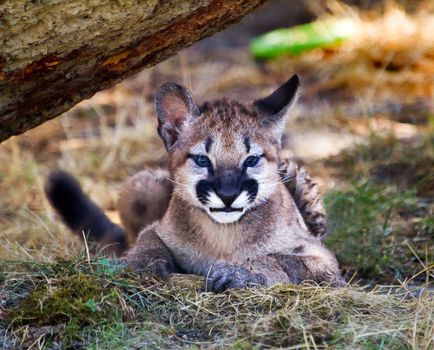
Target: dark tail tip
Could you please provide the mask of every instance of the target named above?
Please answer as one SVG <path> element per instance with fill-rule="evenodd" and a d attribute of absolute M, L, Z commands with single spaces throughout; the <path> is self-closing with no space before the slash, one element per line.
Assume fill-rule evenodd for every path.
<path fill-rule="evenodd" d="M 69 173 L 58 170 L 51 173 L 48 178 L 45 185 L 45 192 L 50 203 L 65 223 L 71 230 L 82 238 L 84 233 L 89 241 L 97 243 L 101 246 L 108 245 L 106 251 L 114 251 L 118 253 L 124 251 L 127 247 L 127 241 L 124 233 L 122 229 L 110 221 L 109 219 L 99 207 L 91 201 L 89 197 L 83 192 L 78 182 Z"/>

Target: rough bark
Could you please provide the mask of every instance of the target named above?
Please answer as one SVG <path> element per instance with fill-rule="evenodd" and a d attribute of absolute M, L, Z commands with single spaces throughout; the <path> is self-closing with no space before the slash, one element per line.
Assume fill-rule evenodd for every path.
<path fill-rule="evenodd" d="M 264 0 L 123 0 L 71 0 L 66 2 L 61 0 L 0 0 L 0 142 L 11 136 L 20 133 L 60 114 L 84 99 L 91 97 L 95 92 L 111 86 L 142 69 L 158 63 L 198 40 L 215 32 L 234 22 L 261 4 Z"/>

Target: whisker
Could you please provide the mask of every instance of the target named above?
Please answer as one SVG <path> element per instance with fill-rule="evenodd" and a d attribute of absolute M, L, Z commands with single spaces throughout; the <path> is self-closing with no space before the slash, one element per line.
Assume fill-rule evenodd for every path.
<path fill-rule="evenodd" d="M 174 180 L 169 177 L 165 177 L 166 179 L 175 184 L 188 188 L 195 188 L 195 186 L 193 185 L 183 183 L 179 182 L 178 182 Z"/>

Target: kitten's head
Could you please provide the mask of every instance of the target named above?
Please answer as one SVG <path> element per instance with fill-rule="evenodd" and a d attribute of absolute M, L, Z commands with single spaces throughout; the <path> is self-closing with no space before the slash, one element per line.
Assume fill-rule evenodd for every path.
<path fill-rule="evenodd" d="M 156 100 L 156 108 L 159 122 L 158 131 L 165 144 L 171 158 L 171 168 L 174 184 L 174 195 L 182 197 L 185 202 L 206 212 L 214 222 L 224 224 L 235 223 L 246 213 L 265 203 L 275 190 L 280 180 L 278 166 L 281 135 L 285 124 L 289 108 L 295 99 L 299 84 L 299 78 L 295 75 L 269 96 L 247 105 L 224 99 L 207 102 L 200 106 L 196 105 L 190 93 L 185 87 L 172 83 L 166 83 L 160 88 Z"/>

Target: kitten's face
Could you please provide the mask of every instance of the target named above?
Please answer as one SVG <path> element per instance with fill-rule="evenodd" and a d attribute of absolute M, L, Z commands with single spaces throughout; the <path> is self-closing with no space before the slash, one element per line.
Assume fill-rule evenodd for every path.
<path fill-rule="evenodd" d="M 265 139 L 260 133 L 261 128 L 259 123 L 255 120 L 248 120 L 256 116 L 247 114 L 247 110 L 239 108 L 239 104 L 226 101 L 219 101 L 214 103 L 221 107 L 216 109 L 214 104 L 207 104 L 202 116 L 198 118 L 196 122 L 191 125 L 184 142 L 180 141 L 180 147 L 174 152 L 173 156 L 178 164 L 174 171 L 175 183 L 175 194 L 180 196 L 192 206 L 202 209 L 215 223 L 228 224 L 236 222 L 247 212 L 253 210 L 258 206 L 265 203 L 274 191 L 279 181 L 279 176 L 277 172 L 277 145 Z"/>
<path fill-rule="evenodd" d="M 266 203 L 275 190 L 280 179 L 278 172 L 278 155 L 281 133 L 284 124 L 283 119 L 287 106 L 292 100 L 298 86 L 298 78 L 284 90 L 291 89 L 282 100 L 275 93 L 263 100 L 256 101 L 254 105 L 243 105 L 237 102 L 225 100 L 218 100 L 205 104 L 199 108 L 192 101 L 191 95 L 185 93 L 185 88 L 172 84 L 163 88 L 157 101 L 157 111 L 160 117 L 159 132 L 165 142 L 171 156 L 171 164 L 174 181 L 174 195 L 181 197 L 188 206 L 199 208 L 208 214 L 212 221 L 219 224 L 232 224 L 240 220 L 244 214 Z"/>

